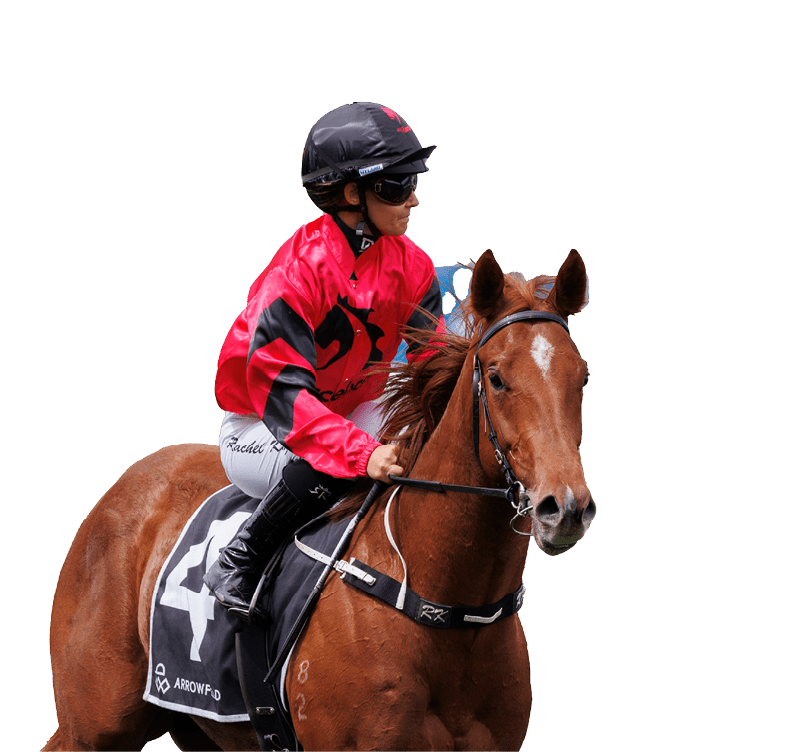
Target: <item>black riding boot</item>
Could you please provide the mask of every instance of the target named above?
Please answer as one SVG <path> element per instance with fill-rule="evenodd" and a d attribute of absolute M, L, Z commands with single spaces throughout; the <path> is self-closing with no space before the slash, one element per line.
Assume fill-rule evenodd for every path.
<path fill-rule="evenodd" d="M 326 511 L 350 488 L 354 480 L 334 478 L 314 470 L 305 460 L 297 460 L 284 467 L 282 480 L 260 503 L 255 511 L 228 546 L 221 551 L 218 559 L 206 573 L 204 581 L 214 595 L 231 613 L 247 620 L 252 599 L 262 574 L 274 554 L 286 538 L 307 522 Z M 255 604 L 254 613 L 263 620 L 267 617 Z"/>

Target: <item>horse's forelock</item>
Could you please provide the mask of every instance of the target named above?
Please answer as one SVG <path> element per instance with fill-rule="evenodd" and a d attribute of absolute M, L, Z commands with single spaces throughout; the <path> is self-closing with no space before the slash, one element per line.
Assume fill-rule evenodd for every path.
<path fill-rule="evenodd" d="M 540 275 L 529 281 L 517 272 L 506 275 L 506 283 L 504 294 L 506 301 L 506 305 L 502 315 L 506 315 L 526 310 L 541 310 L 548 307 L 545 302 L 556 280 L 556 276 Z"/>

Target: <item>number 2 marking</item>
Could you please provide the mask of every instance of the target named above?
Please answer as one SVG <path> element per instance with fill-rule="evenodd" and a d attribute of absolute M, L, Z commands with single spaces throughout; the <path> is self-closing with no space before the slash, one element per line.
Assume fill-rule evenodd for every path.
<path fill-rule="evenodd" d="M 298 706 L 297 713 L 298 720 L 307 720 L 307 715 L 303 711 L 305 710 L 307 703 L 305 696 L 301 693 L 297 695 L 297 699 L 300 701 L 300 705 Z"/>
<path fill-rule="evenodd" d="M 300 703 L 297 710 L 297 714 L 298 720 L 306 720 L 307 716 L 303 711 L 306 709 L 307 702 L 304 694 L 298 692 L 296 698 Z M 300 669 L 297 678 L 299 683 L 304 684 L 308 679 L 308 670 L 310 666 L 310 662 L 307 660 L 303 660 L 300 665 Z"/>

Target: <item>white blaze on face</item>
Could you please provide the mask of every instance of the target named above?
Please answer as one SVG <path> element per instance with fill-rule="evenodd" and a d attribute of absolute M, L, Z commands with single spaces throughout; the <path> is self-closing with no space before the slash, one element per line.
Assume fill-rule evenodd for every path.
<path fill-rule="evenodd" d="M 543 335 L 537 334 L 533 341 L 531 352 L 533 358 L 542 371 L 543 377 L 547 377 L 551 361 L 554 351 L 553 347 Z"/>

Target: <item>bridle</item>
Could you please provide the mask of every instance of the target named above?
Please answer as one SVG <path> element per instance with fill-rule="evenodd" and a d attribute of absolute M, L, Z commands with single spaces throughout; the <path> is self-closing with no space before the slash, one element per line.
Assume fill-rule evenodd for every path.
<path fill-rule="evenodd" d="M 528 515 L 532 508 L 528 494 L 522 483 L 518 480 L 501 446 L 490 416 L 482 366 L 478 353 L 484 345 L 501 330 L 514 323 L 525 321 L 550 321 L 560 324 L 569 334 L 569 329 L 565 320 L 556 314 L 544 311 L 527 310 L 504 317 L 488 328 L 481 337 L 476 348 L 474 358 L 472 387 L 473 403 L 472 407 L 473 439 L 474 450 L 477 461 L 481 466 L 479 443 L 481 405 L 484 418 L 484 431 L 493 447 L 496 459 L 502 470 L 508 487 L 504 489 L 443 484 L 438 482 L 397 476 L 389 476 L 393 482 L 411 487 L 427 489 L 442 493 L 449 491 L 504 498 L 508 500 L 515 512 L 510 524 L 512 530 L 518 534 L 528 536 L 532 535 L 516 529 L 514 523 L 517 519 Z"/>

